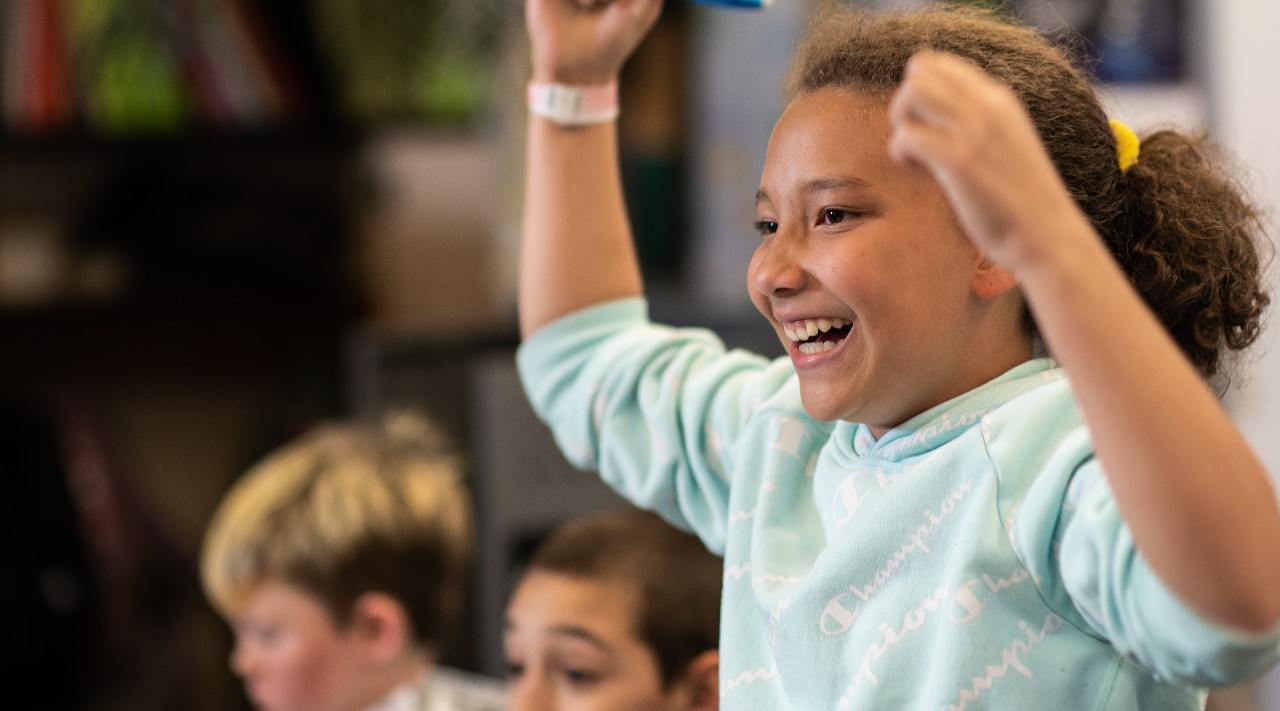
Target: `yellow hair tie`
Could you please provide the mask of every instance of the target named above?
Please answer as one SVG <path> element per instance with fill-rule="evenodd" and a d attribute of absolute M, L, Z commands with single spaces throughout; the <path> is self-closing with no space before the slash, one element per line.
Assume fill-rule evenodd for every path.
<path fill-rule="evenodd" d="M 1109 122 L 1117 144 L 1117 156 L 1121 172 L 1127 172 L 1129 168 L 1137 162 L 1140 150 L 1138 137 L 1130 127 L 1121 121 L 1113 119 Z"/>

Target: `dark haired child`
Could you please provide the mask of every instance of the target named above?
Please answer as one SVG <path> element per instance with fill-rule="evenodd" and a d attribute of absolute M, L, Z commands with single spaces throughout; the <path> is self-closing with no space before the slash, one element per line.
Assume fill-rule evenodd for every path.
<path fill-rule="evenodd" d="M 718 645 L 721 563 L 693 535 L 679 531 L 651 512 L 623 509 L 579 519 L 562 526 L 539 545 L 517 583 L 507 610 L 505 645 L 510 671 L 510 711 L 553 709 L 560 711 L 713 711 L 718 708 Z"/>

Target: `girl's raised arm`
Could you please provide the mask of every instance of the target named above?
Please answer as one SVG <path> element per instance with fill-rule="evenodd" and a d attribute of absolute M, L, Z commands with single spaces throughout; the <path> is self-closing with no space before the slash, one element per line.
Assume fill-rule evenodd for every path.
<path fill-rule="evenodd" d="M 617 153 L 616 123 L 610 120 L 573 127 L 531 112 L 528 119 L 526 166 L 518 302 L 522 337 L 528 337 L 548 322 L 579 309 L 611 299 L 641 295 L 644 288 L 625 210 Z M 535 84 L 601 88 L 617 81 L 621 67 L 660 15 L 661 0 L 526 0 L 526 12 Z"/>
<path fill-rule="evenodd" d="M 1051 352 L 1068 373 L 1113 493 L 1139 550 L 1160 579 L 1192 608 L 1214 620 L 1245 630 L 1272 631 L 1280 620 L 1280 514 L 1268 475 L 1209 387 L 1132 286 L 1082 212 L 1072 202 L 1017 99 L 1004 86 L 966 62 L 950 56 L 933 54 L 914 57 L 890 111 L 896 126 L 889 150 L 899 160 L 924 165 L 941 182 L 972 241 L 1016 275 Z"/>

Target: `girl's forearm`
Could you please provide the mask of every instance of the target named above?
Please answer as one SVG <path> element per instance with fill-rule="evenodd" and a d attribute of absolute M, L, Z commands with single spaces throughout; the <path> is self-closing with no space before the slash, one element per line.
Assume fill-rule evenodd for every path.
<path fill-rule="evenodd" d="M 532 114 L 528 119 L 526 168 L 519 279 L 519 317 L 522 336 L 527 337 L 552 320 L 582 308 L 611 299 L 642 295 L 643 283 L 627 219 L 618 163 L 616 123 L 610 122 L 569 128 Z"/>
<path fill-rule="evenodd" d="M 1075 233 L 1048 268 L 1026 270 L 1021 274 L 1024 292 L 1050 349 L 1070 377 L 1109 482 L 1139 550 L 1161 580 L 1198 612 L 1222 623 L 1249 630 L 1271 629 L 1280 617 L 1280 521 L 1275 494 L 1265 470 L 1216 397 L 1130 285 L 1115 261 L 1081 218 L 1053 223 Z"/>

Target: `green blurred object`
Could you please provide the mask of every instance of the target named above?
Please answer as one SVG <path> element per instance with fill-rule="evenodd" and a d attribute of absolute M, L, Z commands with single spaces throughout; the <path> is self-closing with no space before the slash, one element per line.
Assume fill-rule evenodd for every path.
<path fill-rule="evenodd" d="M 624 151 L 621 157 L 623 178 L 638 258 L 647 277 L 657 282 L 677 283 L 681 275 L 680 269 L 685 260 L 683 246 L 687 241 L 687 222 L 684 210 L 684 165 L 678 156 L 671 156 Z"/>
<path fill-rule="evenodd" d="M 177 63 L 166 35 L 159 4 L 149 2 L 127 2 L 123 0 L 78 0 L 68 5 L 69 44 L 72 48 L 72 76 L 81 97 L 83 119 L 89 130 L 115 135 L 171 133 L 181 130 L 190 113 Z"/>
<path fill-rule="evenodd" d="M 86 119 L 92 125 L 110 134 L 149 134 L 177 132 L 182 126 L 187 112 L 178 76 L 171 58 L 154 37 L 140 36 L 135 38 L 122 38 L 106 52 L 91 81 L 91 90 L 86 99 Z"/>
<path fill-rule="evenodd" d="M 458 125 L 472 123 L 483 106 L 496 60 L 503 21 L 502 0 L 367 0 L 357 4 L 347 0 L 315 0 L 316 30 L 338 82 L 344 105 L 357 123 L 412 121 Z"/>
<path fill-rule="evenodd" d="M 510 6 L 508 0 L 108 0 L 4 0 L 0 8 L 0 40 L 20 39 L 28 50 L 0 52 L 0 131 L 23 132 L 52 97 L 65 97 L 68 115 L 59 130 L 73 127 L 108 136 L 273 131 L 290 128 L 321 103 L 326 118 L 364 129 L 396 121 L 462 127 L 475 124 L 490 98 Z M 50 71 L 48 57 L 62 58 L 66 72 Z M 36 9 L 57 13 L 51 20 Z"/>
<path fill-rule="evenodd" d="M 463 56 L 447 56 L 439 58 L 433 57 L 424 66 L 415 84 L 418 90 L 414 106 L 426 117 L 452 124 L 464 124 L 470 121 L 483 99 L 485 79 L 483 72 L 478 71 L 474 62 Z"/>

